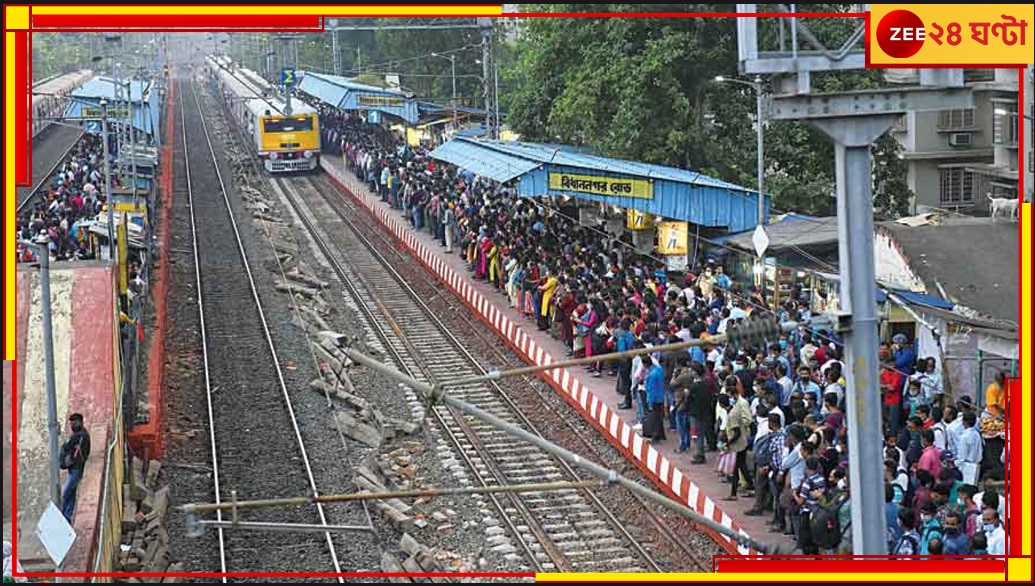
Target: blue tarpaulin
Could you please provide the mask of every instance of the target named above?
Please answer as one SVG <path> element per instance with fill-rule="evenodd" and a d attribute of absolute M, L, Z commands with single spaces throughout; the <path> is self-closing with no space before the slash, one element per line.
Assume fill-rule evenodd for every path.
<path fill-rule="evenodd" d="M 90 80 L 72 93 L 64 114 L 68 118 L 85 118 L 93 120 L 83 120 L 86 131 L 93 133 L 99 133 L 101 129 L 101 110 L 100 101 L 103 97 L 107 102 L 109 123 L 128 123 L 131 119 L 134 127 L 152 137 L 155 143 L 159 142 L 159 123 L 161 110 L 158 92 L 153 91 L 150 82 L 140 80 L 124 81 L 122 86 L 130 88 L 130 100 L 133 106 L 131 114 L 125 104 L 123 95 L 117 96 L 124 102 L 116 103 L 116 80 L 106 77 L 98 77 Z"/>

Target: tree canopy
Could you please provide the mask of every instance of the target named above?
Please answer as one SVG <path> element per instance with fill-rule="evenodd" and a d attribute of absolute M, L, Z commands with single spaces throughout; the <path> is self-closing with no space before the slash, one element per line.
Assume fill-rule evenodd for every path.
<path fill-rule="evenodd" d="M 715 82 L 717 76 L 733 77 L 738 73 L 735 19 L 681 18 L 577 18 L 538 18 L 525 21 L 512 67 L 504 73 L 509 91 L 500 97 L 510 125 L 527 140 L 591 145 L 599 154 L 687 168 L 746 186 L 756 185 L 755 92 L 742 84 Z M 833 146 L 826 136 L 806 124 L 794 121 L 771 121 L 765 125 L 765 190 L 773 195 L 773 208 L 821 215 L 833 212 L 834 172 Z M 910 196 L 896 142 L 886 135 L 874 146 L 874 201 L 883 213 L 896 216 L 906 211 Z M 621 4 L 522 4 L 527 12 L 715 12 L 728 10 L 728 6 L 703 4 L 653 5 Z M 879 74 L 869 70 L 813 75 L 814 91 L 872 88 L 882 83 Z M 817 37 L 844 38 L 856 24 L 846 18 L 808 22 Z M 846 5 L 827 5 L 823 9 L 844 10 Z M 773 29 L 763 29 L 762 34 L 776 35 Z"/>

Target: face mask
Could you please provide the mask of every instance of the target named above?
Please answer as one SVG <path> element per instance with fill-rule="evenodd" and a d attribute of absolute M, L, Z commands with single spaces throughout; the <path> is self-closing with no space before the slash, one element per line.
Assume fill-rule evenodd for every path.
<path fill-rule="evenodd" d="M 961 507 L 965 507 L 966 505 L 965 501 L 963 498 L 959 498 L 957 501 L 958 505 Z"/>
<path fill-rule="evenodd" d="M 743 368 L 744 367 L 736 363 L 734 363 L 733 368 L 733 372 L 735 373 L 740 372 Z"/>
<path fill-rule="evenodd" d="M 921 520 L 925 523 L 929 522 L 931 520 L 931 516 L 926 514 L 922 514 L 921 516 Z"/>
<path fill-rule="evenodd" d="M 992 532 L 997 528 L 997 524 L 984 524 L 983 527 L 984 532 L 987 534 Z"/>
<path fill-rule="evenodd" d="M 788 345 L 788 342 L 785 340 L 780 340 L 779 343 L 781 349 L 786 349 Z"/>
<path fill-rule="evenodd" d="M 945 529 L 945 533 L 950 536 L 955 536 L 959 534 L 959 527 L 946 527 Z"/>
<path fill-rule="evenodd" d="M 842 491 L 846 489 L 846 483 L 844 479 L 842 479 L 837 482 L 837 488 Z"/>

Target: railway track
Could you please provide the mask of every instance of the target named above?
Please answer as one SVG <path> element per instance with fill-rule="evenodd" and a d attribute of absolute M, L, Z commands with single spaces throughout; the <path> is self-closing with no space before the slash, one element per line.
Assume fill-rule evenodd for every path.
<path fill-rule="evenodd" d="M 514 384 L 522 385 L 534 395 L 536 408 L 548 412 L 547 419 L 554 421 L 563 428 L 563 436 L 580 445 L 585 453 L 596 457 L 598 462 L 606 462 L 606 457 L 600 445 L 595 445 L 577 425 L 585 423 L 581 418 L 564 408 L 563 400 L 559 409 L 550 403 L 558 397 L 551 389 L 545 388 L 534 375 L 509 379 Z M 651 537 L 657 537 L 667 545 L 673 548 L 677 555 L 693 564 L 700 572 L 712 572 L 712 559 L 700 552 L 668 525 L 672 522 L 663 518 L 646 500 L 632 492 L 614 488 L 622 491 L 645 516 L 649 524 Z M 400 252 L 393 236 L 382 228 L 373 217 L 347 198 L 342 198 L 342 205 L 354 212 L 353 216 L 365 225 L 367 234 L 378 241 L 405 264 L 417 264 L 416 259 L 404 252 Z M 510 369 L 527 365 L 512 353 L 501 349 L 495 335 L 487 331 L 475 322 L 474 326 L 465 328 L 464 334 L 476 337 L 482 342 L 481 346 L 495 358 L 496 367 L 502 369 L 506 364 Z M 469 311 L 454 295 L 443 295 L 438 297 L 449 311 L 463 315 Z M 407 274 L 413 278 L 421 280 L 430 288 L 439 289 L 443 286 L 428 272 L 422 268 L 414 274 Z M 699 531 L 694 523 L 681 518 L 680 531 L 689 527 Z M 620 460 L 626 464 L 625 459 L 619 456 Z M 596 433 L 590 429 L 589 434 Z"/>
<path fill-rule="evenodd" d="M 353 208 L 321 177 L 295 177 L 273 179 L 313 238 L 380 342 L 380 348 L 395 367 L 426 383 L 485 372 L 463 346 L 366 237 L 351 218 L 360 211 Z M 509 546 L 501 530 L 489 538 L 489 544 L 499 552 L 514 556 L 520 550 L 536 571 L 613 572 L 664 571 L 590 490 L 571 489 L 522 495 L 493 496 L 489 501 L 518 547 Z M 475 484 L 486 486 L 581 479 L 568 465 L 531 446 L 520 443 L 505 433 L 443 405 L 435 405 L 428 416 L 463 461 L 450 463 L 460 485 Z M 486 384 L 450 391 L 456 396 L 517 425 L 537 433 L 534 426 L 496 384 Z M 313 207 L 327 205 L 334 211 L 335 230 L 321 230 Z"/>
<path fill-rule="evenodd" d="M 183 170 L 175 175 L 184 178 L 190 216 L 204 373 L 215 501 L 226 502 L 234 489 L 237 499 L 288 497 L 318 492 L 262 303 L 255 284 L 198 97 L 191 80 L 179 96 Z M 332 533 L 297 533 L 246 531 L 225 532 L 218 528 L 216 548 L 220 572 L 268 572 L 298 569 L 285 566 L 284 551 L 304 552 L 307 571 L 342 573 Z M 323 505 L 297 509 L 273 509 L 259 513 L 242 512 L 240 520 L 282 527 L 293 524 L 328 526 Z"/>

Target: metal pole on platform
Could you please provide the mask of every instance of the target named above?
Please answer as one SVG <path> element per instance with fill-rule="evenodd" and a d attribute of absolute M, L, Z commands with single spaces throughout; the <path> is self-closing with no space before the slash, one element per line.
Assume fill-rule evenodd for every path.
<path fill-rule="evenodd" d="M 61 499 L 59 469 L 59 443 L 60 425 L 57 415 L 57 408 L 51 301 L 49 258 L 49 237 L 44 232 L 39 239 L 40 279 L 43 338 L 45 354 L 46 384 L 48 417 L 49 465 L 49 479 L 51 500 L 57 507 L 61 508 Z"/>
<path fill-rule="evenodd" d="M 754 82 L 756 97 L 757 150 L 757 189 L 758 193 L 757 204 L 757 225 L 761 227 L 764 223 L 765 210 L 764 201 L 764 134 L 763 111 L 763 99 L 762 78 L 757 75 Z"/>
<path fill-rule="evenodd" d="M 733 78 L 729 78 L 722 76 L 717 76 L 714 80 L 720 83 L 727 82 L 739 84 L 752 88 L 756 97 L 756 146 L 757 168 L 756 174 L 757 192 L 757 213 L 756 228 L 762 228 L 765 222 L 764 185 L 764 135 L 763 110 L 764 98 L 762 80 L 761 76 L 755 76 L 753 83 Z M 760 279 L 761 291 L 765 291 L 765 258 L 764 253 L 758 257 L 757 266 L 761 273 Z"/>
<path fill-rule="evenodd" d="M 838 203 L 840 238 L 845 240 L 839 265 L 841 310 L 851 314 L 851 328 L 845 335 L 846 390 L 848 427 L 849 476 L 852 499 L 852 542 L 855 555 L 886 555 L 886 517 L 872 512 L 884 509 L 884 483 L 882 443 L 876 440 L 878 430 L 882 429 L 882 403 L 878 385 L 878 368 L 879 322 L 876 303 L 871 161 L 870 145 L 892 125 L 895 115 L 812 120 L 814 124 L 834 140 Z"/>
<path fill-rule="evenodd" d="M 102 136 L 104 167 L 104 176 L 107 211 L 108 231 L 110 258 L 112 261 L 116 260 L 114 218 L 114 204 L 112 194 L 109 145 L 109 139 L 107 119 L 107 100 L 101 97 L 100 104 L 101 108 Z"/>

